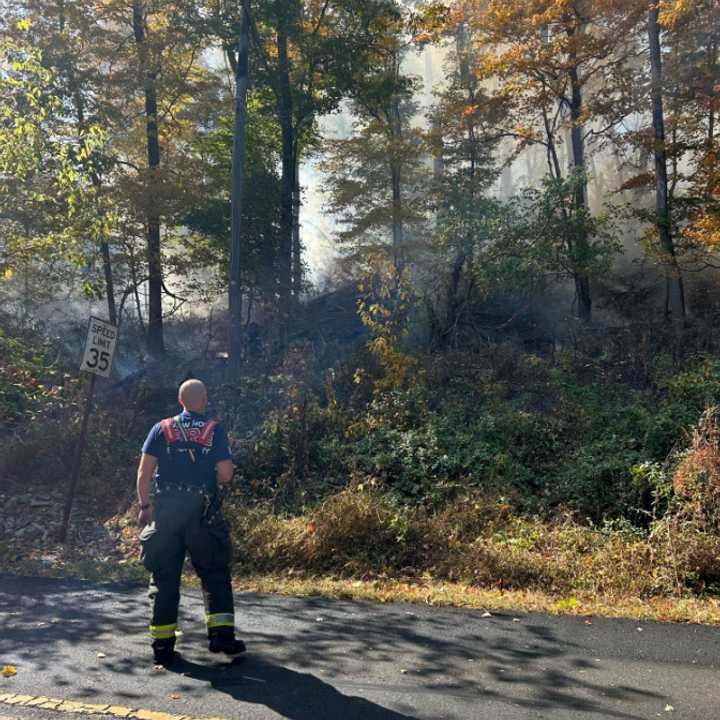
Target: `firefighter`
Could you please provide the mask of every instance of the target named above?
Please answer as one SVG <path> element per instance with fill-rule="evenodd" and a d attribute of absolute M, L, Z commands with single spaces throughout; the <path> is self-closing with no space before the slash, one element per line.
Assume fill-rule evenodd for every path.
<path fill-rule="evenodd" d="M 168 418 L 153 426 L 143 446 L 137 477 L 137 490 L 140 507 L 138 522 L 141 527 L 142 561 L 151 574 L 149 591 L 152 607 L 150 631 L 155 664 L 168 665 L 179 658 L 174 649 L 177 625 L 181 575 L 187 551 L 201 581 L 205 605 L 210 652 L 236 656 L 245 651 L 245 643 L 235 638 L 233 597 L 230 577 L 231 545 L 228 528 L 220 509 L 218 484 L 229 483 L 234 471 L 227 434 L 219 423 L 204 416 L 208 400 L 205 385 L 197 379 L 184 381 L 179 390 L 179 402 L 183 410 L 177 417 Z"/>

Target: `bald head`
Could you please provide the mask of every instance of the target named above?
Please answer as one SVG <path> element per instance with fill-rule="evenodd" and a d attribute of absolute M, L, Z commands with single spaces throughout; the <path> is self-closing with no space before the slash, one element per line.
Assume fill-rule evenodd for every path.
<path fill-rule="evenodd" d="M 191 379 L 186 381 L 180 386 L 178 398 L 180 403 L 186 411 L 199 413 L 204 413 L 208 403 L 207 390 L 203 382 L 196 379 Z"/>

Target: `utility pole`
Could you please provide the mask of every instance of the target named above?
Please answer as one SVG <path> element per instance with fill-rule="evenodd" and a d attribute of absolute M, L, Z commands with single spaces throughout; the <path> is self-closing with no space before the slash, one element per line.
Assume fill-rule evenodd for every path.
<path fill-rule="evenodd" d="M 231 243 L 229 289 L 228 294 L 230 318 L 230 364 L 232 375 L 237 378 L 241 369 L 243 337 L 241 268 L 242 236 L 242 200 L 244 186 L 247 112 L 247 96 L 249 69 L 249 16 L 246 0 L 242 1 L 240 11 L 240 21 L 236 75 L 235 115 L 232 166 L 231 213 Z"/>

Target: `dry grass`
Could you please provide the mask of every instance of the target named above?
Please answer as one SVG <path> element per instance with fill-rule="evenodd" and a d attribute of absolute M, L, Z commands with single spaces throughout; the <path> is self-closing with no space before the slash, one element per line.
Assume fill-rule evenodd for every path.
<path fill-rule="evenodd" d="M 378 579 L 367 581 L 320 577 L 305 577 L 259 575 L 236 578 L 235 590 L 264 593 L 276 593 L 297 596 L 320 596 L 329 598 L 359 600 L 384 603 L 395 602 L 513 612 L 544 612 L 557 615 L 564 614 L 583 616 L 590 622 L 591 616 L 720 625 L 720 598 L 669 597 L 659 596 L 642 599 L 631 596 L 597 596 L 588 594 L 566 597 L 560 597 L 538 591 L 522 590 L 505 591 L 469 586 L 464 584 L 413 579 Z"/>
<path fill-rule="evenodd" d="M 302 517 L 282 518 L 265 509 L 229 508 L 228 514 L 234 527 L 237 566 L 240 573 L 282 576 L 333 577 L 357 581 L 372 579 L 412 577 L 476 588 L 492 588 L 501 591 L 525 591 L 563 598 L 572 596 L 615 598 L 692 597 L 717 588 L 720 578 L 720 537 L 693 521 L 670 515 L 646 533 L 630 528 L 595 528 L 581 525 L 568 516 L 552 521 L 514 515 L 506 504 L 469 496 L 438 513 L 396 506 L 379 492 L 347 489 Z"/>
<path fill-rule="evenodd" d="M 669 519 L 653 535 L 643 536 L 620 530 L 598 530 L 578 525 L 566 517 L 550 523 L 514 516 L 507 505 L 468 498 L 434 515 L 400 508 L 380 494 L 348 490 L 331 498 L 304 517 L 284 518 L 265 508 L 229 508 L 236 548 L 235 581 L 238 590 L 386 602 L 402 602 L 517 612 L 525 611 L 720 624 L 720 597 L 693 592 L 688 582 L 697 584 L 701 574 L 720 567 L 720 539 L 699 530 L 693 524 Z M 43 561 L 48 551 L 31 553 L 21 562 L 4 562 L 0 545 L 0 567 L 8 572 L 129 582 L 142 581 L 147 575 L 137 560 L 137 533 L 128 515 L 104 524 L 122 559 L 96 556 L 84 547 L 85 558 L 69 550 L 57 551 L 54 563 Z M 186 583 L 197 585 L 195 576 L 187 576 Z"/>

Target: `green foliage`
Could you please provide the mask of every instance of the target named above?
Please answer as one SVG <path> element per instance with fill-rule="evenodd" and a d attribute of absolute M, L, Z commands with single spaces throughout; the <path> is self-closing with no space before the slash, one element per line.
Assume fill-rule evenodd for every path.
<path fill-rule="evenodd" d="M 326 175 L 330 197 L 329 208 L 337 215 L 342 229 L 338 236 L 350 264 L 362 268 L 366 262 L 368 253 L 382 251 L 399 257 L 406 249 L 393 246 L 395 232 L 420 233 L 426 218 L 427 192 L 427 170 L 423 164 L 423 146 L 419 131 L 408 126 L 412 110 L 405 108 L 398 112 L 400 128 L 392 127 L 386 116 L 392 116 L 392 110 L 384 110 L 378 114 L 379 118 L 357 123 L 351 137 L 327 142 L 327 154 L 321 166 Z M 402 176 L 402 200 L 393 197 L 393 176 Z"/>
<path fill-rule="evenodd" d="M 357 285 L 362 295 L 357 304 L 358 315 L 370 332 L 371 338 L 368 343 L 368 348 L 382 369 L 383 377 L 376 380 L 375 386 L 379 392 L 406 389 L 409 384 L 417 381 L 418 365 L 410 355 L 402 350 L 402 342 L 407 334 L 408 317 L 417 298 L 409 278 L 409 272 L 398 268 L 390 259 L 381 254 L 374 254 L 369 259 L 369 268 Z M 356 381 L 361 382 L 360 370 Z"/>
<path fill-rule="evenodd" d="M 46 387 L 42 382 L 59 375 L 59 368 L 53 364 L 52 355 L 53 348 L 49 343 L 38 346 L 35 342 L 36 335 L 30 332 L 23 334 L 10 334 L 0 327 L 0 427 L 7 426 L 34 419 L 37 412 L 45 407 L 57 398 L 57 390 Z"/>
<path fill-rule="evenodd" d="M 247 239 L 243 246 L 246 251 L 243 261 L 243 267 L 249 266 L 256 275 L 262 268 L 262 262 L 272 264 L 276 248 L 280 190 L 279 166 L 279 128 L 273 119 L 263 114 L 258 101 L 250 97 L 248 104 L 244 194 L 243 201 L 243 224 Z M 223 115 L 212 127 L 198 129 L 193 141 L 193 148 L 203 159 L 207 182 L 203 193 L 187 211 L 183 222 L 192 230 L 212 239 L 221 263 L 226 264 L 229 255 L 231 166 L 234 126 L 234 115 Z"/>
<path fill-rule="evenodd" d="M 691 358 L 682 371 L 670 374 L 662 361 L 652 373 L 649 385 L 633 388 L 608 376 L 601 365 L 590 371 L 583 359 L 560 356 L 553 362 L 505 345 L 472 356 L 459 353 L 411 359 L 418 365 L 409 384 L 389 384 L 382 362 L 373 375 L 364 372 L 354 380 L 375 389 L 360 406 L 350 395 L 321 397 L 316 389 L 306 396 L 291 389 L 288 408 L 272 412 L 259 434 L 247 473 L 268 486 L 268 479 L 297 475 L 306 502 L 351 482 L 371 483 L 407 503 L 438 507 L 468 488 L 513 496 L 518 507 L 546 515 L 561 507 L 597 523 L 618 518 L 646 528 L 654 515 L 668 511 L 673 493 L 661 468 L 671 450 L 698 420 L 705 402 L 720 388 L 720 365 L 707 357 Z"/>
<path fill-rule="evenodd" d="M 539 188 L 526 188 L 523 193 L 508 203 L 505 223 L 499 227 L 500 243 L 493 255 L 500 261 L 514 265 L 519 276 L 528 275 L 537 277 L 549 273 L 572 279 L 577 273 L 596 278 L 608 272 L 614 258 L 622 249 L 618 231 L 608 214 L 595 216 L 584 206 L 578 206 L 575 199 L 579 189 L 587 183 L 585 172 L 577 168 L 565 178 L 544 177 Z"/>
<path fill-rule="evenodd" d="M 94 157 L 105 142 L 105 134 L 97 125 L 89 124 L 79 133 L 72 132 L 67 126 L 57 77 L 43 64 L 42 55 L 33 48 L 28 33 L 31 23 L 23 21 L 17 24 L 18 41 L 6 36 L 0 40 L 0 198 L 4 209 L 0 267 L 6 281 L 12 282 L 13 273 L 21 267 L 28 285 L 33 268 L 43 277 L 32 283 L 46 290 L 53 280 L 68 279 L 68 267 L 83 269 L 97 249 L 87 244 L 88 226 L 96 236 L 109 222 L 109 214 L 100 210 L 91 178 Z M 87 281 L 86 287 L 89 291 L 93 281 Z"/>

